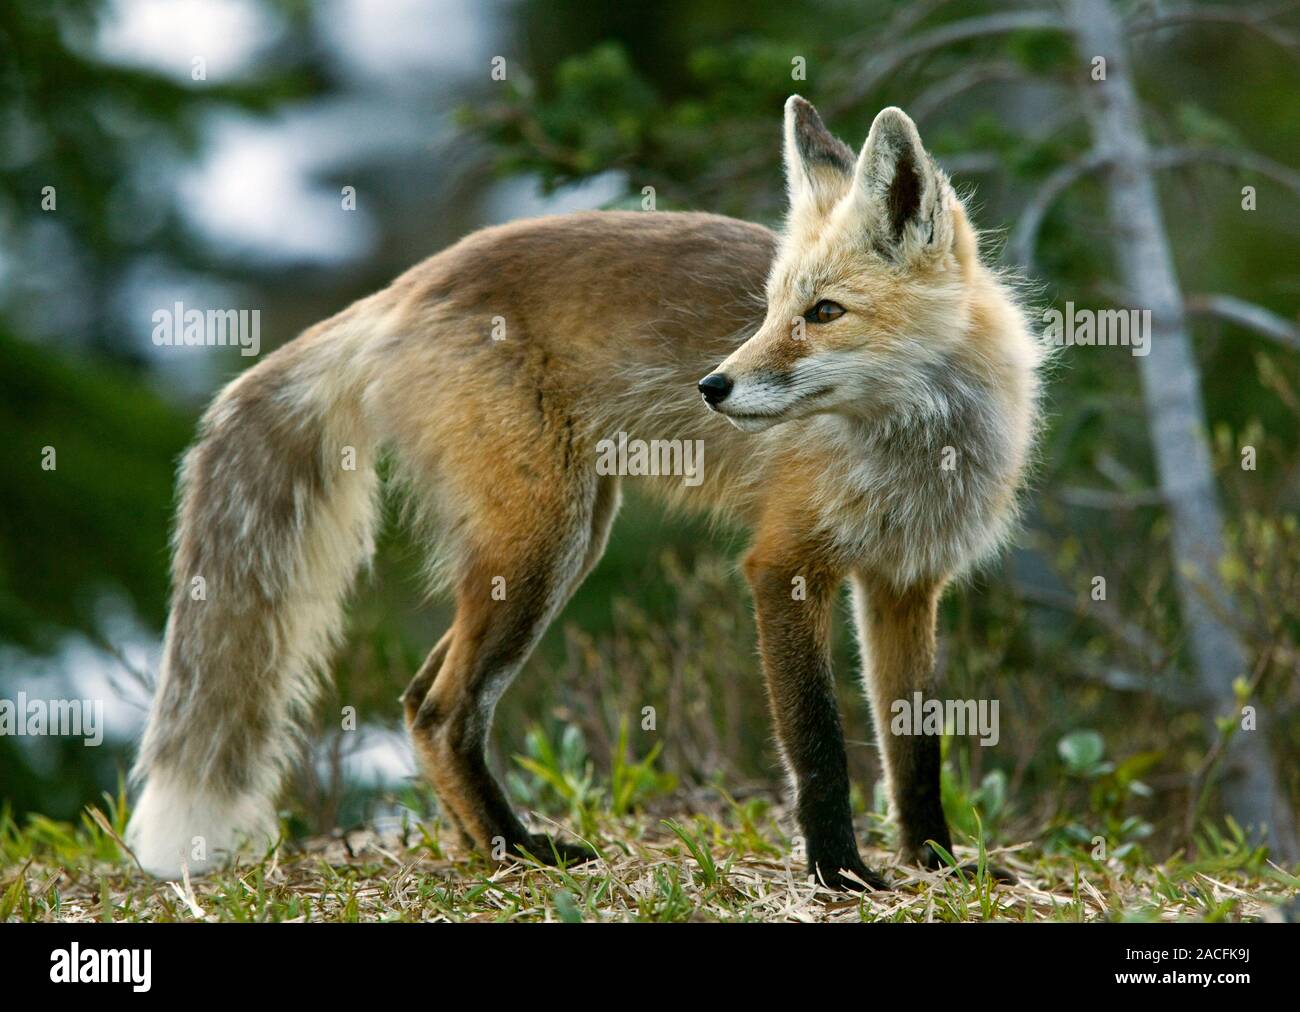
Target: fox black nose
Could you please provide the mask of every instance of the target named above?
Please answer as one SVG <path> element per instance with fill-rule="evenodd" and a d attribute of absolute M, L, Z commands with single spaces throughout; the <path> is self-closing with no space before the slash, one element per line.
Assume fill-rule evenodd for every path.
<path fill-rule="evenodd" d="M 733 381 L 721 373 L 714 372 L 704 377 L 698 384 L 698 388 L 705 401 L 710 405 L 717 405 L 727 398 L 733 387 Z"/>

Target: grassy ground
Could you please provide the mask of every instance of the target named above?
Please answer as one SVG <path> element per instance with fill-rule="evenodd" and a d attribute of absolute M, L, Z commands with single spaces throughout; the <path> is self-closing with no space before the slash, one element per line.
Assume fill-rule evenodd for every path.
<path fill-rule="evenodd" d="M 607 810 L 587 822 L 592 830 L 583 836 L 600 850 L 601 860 L 570 870 L 516 864 L 496 865 L 462 850 L 435 822 L 393 821 L 386 829 L 366 829 L 309 839 L 223 873 L 175 883 L 154 882 L 135 869 L 120 843 L 125 813 L 117 801 L 87 812 L 79 827 L 35 818 L 21 828 L 8 818 L 1 828 L 0 919 L 22 921 L 550 921 L 1040 921 L 1191 920 L 1237 921 L 1296 919 L 1300 880 L 1228 836 L 1207 845 L 1217 853 L 1146 866 L 1067 853 L 1047 854 L 1030 842 L 981 852 L 979 847 L 957 847 L 957 860 L 997 864 L 1019 876 L 1014 886 L 952 870 L 931 874 L 895 864 L 885 846 L 886 827 L 876 814 L 858 819 L 865 858 L 894 884 L 893 891 L 853 895 L 832 892 L 806 881 L 788 827 L 788 812 L 757 795 L 739 803 L 709 790 L 660 798 L 647 808 L 621 816 Z"/>
<path fill-rule="evenodd" d="M 1222 753 L 1189 686 L 1155 663 L 1135 664 L 1119 690 L 1079 673 L 1110 658 L 1112 641 L 1084 624 L 1045 619 L 1013 594 L 972 586 L 950 594 L 943 625 L 945 693 L 1000 703 L 1000 736 L 988 749 L 971 735 L 943 734 L 941 789 L 960 864 L 985 858 L 1019 876 L 1014 886 L 951 872 L 928 874 L 893 863 L 880 766 L 846 621 L 836 645 L 838 699 L 844 716 L 857 836 L 866 861 L 895 884 L 892 892 L 846 897 L 806 883 L 793 820 L 772 791 L 782 778 L 756 658 L 749 599 L 728 557 L 705 552 L 686 561 L 668 552 L 654 568 L 663 584 L 629 599 L 612 583 L 553 634 L 503 701 L 497 722 L 495 763 L 515 804 L 544 829 L 548 820 L 599 848 L 602 860 L 570 871 L 499 865 L 465 852 L 442 830 L 428 789 L 416 783 L 383 796 L 350 778 L 347 758 L 365 746 L 369 728 L 400 728 L 396 698 L 423 656 L 375 615 L 362 615 L 340 659 L 297 783 L 285 791 L 287 837 L 295 841 L 268 859 L 187 884 L 155 883 L 137 872 L 119 843 L 128 814 L 121 792 L 69 824 L 30 813 L 12 819 L 0 808 L 0 920 L 829 920 L 1205 920 L 1300 919 L 1300 869 L 1275 867 L 1221 813 L 1221 779 L 1209 758 Z M 1297 680 L 1280 679 L 1273 694 L 1280 771 L 1293 772 Z M 426 622 L 411 638 L 426 648 L 442 630 Z M 334 837 L 320 832 L 336 825 L 369 827 Z M 338 719 L 345 711 L 361 715 L 361 732 Z M 1288 799 L 1300 798 L 1295 776 L 1286 776 Z M 409 815 L 376 823 L 375 810 Z M 1263 596 L 1293 601 L 1284 587 Z"/>

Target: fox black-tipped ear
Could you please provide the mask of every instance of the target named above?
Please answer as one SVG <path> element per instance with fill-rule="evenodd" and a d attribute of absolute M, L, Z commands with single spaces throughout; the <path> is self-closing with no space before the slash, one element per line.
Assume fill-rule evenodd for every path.
<path fill-rule="evenodd" d="M 932 248 L 946 248 L 952 237 L 950 214 L 947 204 L 950 188 L 946 178 L 925 150 L 915 124 L 900 108 L 888 107 L 876 116 L 858 159 L 854 175 L 854 186 L 873 245 L 887 258 L 898 261 Z"/>
<path fill-rule="evenodd" d="M 809 209 L 825 214 L 848 189 L 854 168 L 854 156 L 851 148 L 828 132 L 814 106 L 797 94 L 789 98 L 785 106 L 784 135 L 784 157 L 788 192 L 793 212 Z"/>

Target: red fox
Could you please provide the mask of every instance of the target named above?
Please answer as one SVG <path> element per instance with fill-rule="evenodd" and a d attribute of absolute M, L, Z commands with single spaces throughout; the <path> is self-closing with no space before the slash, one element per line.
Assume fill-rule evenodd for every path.
<path fill-rule="evenodd" d="M 462 839 L 483 851 L 575 863 L 595 856 L 586 846 L 530 832 L 489 770 L 485 751 L 495 706 L 551 621 L 601 556 L 621 500 L 619 475 L 597 468 L 597 444 L 617 433 L 698 441 L 709 455 L 698 481 L 646 481 L 667 500 L 725 515 L 754 531 L 742 566 L 755 600 L 762 669 L 811 874 L 832 888 L 888 887 L 860 858 L 851 821 L 846 755 L 829 662 L 830 620 L 843 584 L 851 586 L 867 687 L 904 860 L 934 867 L 950 840 L 940 802 L 940 740 L 887 734 L 891 702 L 932 688 L 937 605 L 947 582 L 994 553 L 1010 531 L 1036 424 L 1041 350 L 1010 287 L 981 261 L 967 212 L 903 111 L 888 107 L 877 115 L 859 155 L 829 133 L 811 104 L 796 95 L 785 104 L 784 157 L 790 209 L 783 233 L 705 213 L 593 212 L 527 220 L 476 232 L 286 345 L 228 385 L 209 408 L 181 468 L 171 604 L 160 679 L 134 775 L 143 785 L 127 837 L 144 868 L 160 877 L 205 870 L 242 846 L 277 838 L 276 798 L 342 623 L 345 595 L 373 549 L 380 488 L 374 467 L 383 453 L 432 548 L 434 578 L 454 593 L 456 616 L 402 696 L 418 761 Z"/>

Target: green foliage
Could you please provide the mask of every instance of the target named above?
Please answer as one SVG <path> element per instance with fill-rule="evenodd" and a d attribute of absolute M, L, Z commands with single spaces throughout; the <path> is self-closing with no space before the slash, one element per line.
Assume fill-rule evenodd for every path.
<path fill-rule="evenodd" d="M 1009 56 L 1019 65 L 1034 74 L 1066 73 L 1072 68 L 1074 53 L 1070 38 L 1062 31 L 1022 31 L 1011 33 L 1006 37 L 1004 45 Z"/>
<path fill-rule="evenodd" d="M 664 824 L 682 841 L 698 868 L 697 876 L 699 885 L 704 888 L 713 888 L 720 884 L 723 873 L 715 861 L 706 841 L 692 833 L 679 822 L 672 820 L 664 820 Z"/>
<path fill-rule="evenodd" d="M 1104 740 L 1098 732 L 1090 730 L 1079 730 L 1064 737 L 1058 742 L 1057 749 L 1058 753 L 1065 764 L 1067 773 L 1082 779 L 1089 779 L 1110 772 L 1113 767 L 1101 760 L 1104 754 Z"/>
<path fill-rule="evenodd" d="M 224 273 L 227 266 L 202 248 L 203 238 L 188 227 L 149 168 L 191 158 L 199 152 L 204 113 L 222 110 L 255 116 L 273 114 L 289 103 L 324 94 L 331 85 L 320 52 L 280 45 L 273 60 L 260 61 L 259 69 L 236 81 L 184 81 L 167 74 L 103 59 L 94 44 L 96 33 L 111 14 L 107 0 L 48 0 L 38 3 L 7 3 L 0 9 L 0 150 L 5 152 L 5 171 L 0 174 L 0 214 L 15 238 L 28 239 L 38 227 L 60 229 L 77 246 L 79 275 L 91 290 L 70 292 L 71 297 L 96 299 L 87 336 L 100 356 L 129 361 L 137 358 L 113 330 L 110 293 L 140 257 L 168 257 L 185 266 L 201 266 L 211 273 Z M 273 0 L 262 7 L 291 36 L 310 20 L 310 9 L 296 0 Z M 57 216 L 43 211 L 39 200 L 45 186 L 56 188 Z"/>
<path fill-rule="evenodd" d="M 1270 864 L 1234 823 L 1202 825 L 1197 860 L 1172 859 L 1155 868 L 1106 862 L 1093 864 L 1033 847 L 1000 848 L 976 819 L 973 845 L 940 852 L 948 870 L 935 874 L 890 866 L 886 849 L 863 850 L 868 862 L 895 879 L 895 891 L 852 898 L 789 884 L 803 872 L 764 804 L 697 798 L 688 817 L 655 819 L 617 817 L 607 803 L 593 806 L 591 833 L 603 853 L 600 861 L 569 870 L 527 863 L 505 866 L 453 848 L 450 863 L 434 822 L 382 838 L 372 831 L 309 840 L 184 883 L 153 882 L 125 861 L 118 843 L 129 815 L 121 788 L 106 797 L 104 809 L 89 808 L 75 824 L 30 816 L 20 828 L 7 808 L 0 811 L 0 921 L 220 921 L 247 923 L 290 921 L 538 920 L 745 921 L 780 917 L 872 921 L 1251 919 L 1300 890 L 1300 879 Z M 1012 862 L 1019 884 L 995 880 L 992 868 Z M 599 775 L 593 786 L 607 800 L 615 794 Z"/>
<path fill-rule="evenodd" d="M 565 60 L 557 69 L 553 95 L 541 103 L 527 79 L 508 85 L 510 98 L 504 108 L 486 115 L 471 107 L 461 111 L 462 122 L 480 129 L 505 151 L 497 166 L 504 172 L 537 172 L 547 193 L 566 183 L 622 165 L 629 151 L 642 151 L 650 142 L 650 124 L 658 104 L 653 91 L 629 64 L 622 48 L 613 43 L 599 46 L 586 55 Z M 536 102 L 537 115 L 534 119 L 520 114 L 519 110 Z"/>
<path fill-rule="evenodd" d="M 992 829 L 1000 826 L 1007 812 L 1007 777 L 1004 771 L 997 769 L 985 773 L 977 785 L 971 785 L 967 770 L 955 774 L 949 762 L 941 770 L 941 801 L 951 829 L 963 839 L 975 839 L 980 837 L 985 823 Z"/>
<path fill-rule="evenodd" d="M 1078 809 L 1059 805 L 1058 820 L 1049 833 L 1049 845 L 1067 849 L 1076 846 L 1087 852 L 1096 845 L 1096 836 L 1105 839 L 1102 861 L 1109 859 L 1135 861 L 1144 858 L 1137 844 L 1154 833 L 1153 825 L 1127 810 L 1132 799 L 1150 797 L 1152 790 L 1139 778 L 1160 764 L 1162 752 L 1154 751 L 1133 755 L 1117 765 L 1105 759 L 1105 743 L 1101 733 L 1083 728 L 1068 734 L 1057 742 L 1057 752 L 1063 763 L 1066 784 L 1078 784 L 1087 787 L 1087 811 L 1091 817 L 1086 822 L 1077 818 Z"/>
<path fill-rule="evenodd" d="M 76 823 L 56 820 L 37 813 L 29 813 L 22 828 L 14 818 L 11 807 L 6 803 L 0 812 L 0 864 L 13 864 L 29 861 L 38 856 L 56 860 L 65 867 L 76 867 L 95 862 L 117 863 L 125 856 L 120 844 L 125 831 L 129 812 L 126 797 L 125 779 L 119 781 L 116 793 L 103 792 L 105 812 L 93 806 L 83 809 Z"/>
<path fill-rule="evenodd" d="M 613 813 L 618 816 L 629 814 L 638 808 L 642 801 L 658 796 L 671 794 L 677 785 L 677 778 L 674 774 L 657 772 L 655 762 L 662 750 L 662 742 L 656 742 L 642 759 L 631 762 L 626 758 L 630 750 L 628 735 L 628 723 L 625 718 L 620 725 L 618 743 L 611 757 L 611 791 L 610 806 Z"/>
<path fill-rule="evenodd" d="M 1176 113 L 1178 126 L 1185 138 L 1190 142 L 1198 143 L 1210 146 L 1243 147 L 1243 139 L 1239 130 L 1222 117 L 1213 114 L 1195 103 L 1184 102 L 1179 104 Z"/>
<path fill-rule="evenodd" d="M 164 613 L 167 585 L 167 552 L 175 463 L 190 435 L 190 422 L 141 381 L 118 369 L 73 362 L 0 333 L 0 424 L 7 436 L 0 444 L 0 471 L 7 489 L 0 507 L 0 640 L 35 649 L 52 649 L 62 634 L 75 630 L 95 637 L 101 630 L 103 593 L 125 594 L 146 619 L 159 624 Z M 46 447 L 54 448 L 53 469 L 45 469 Z"/>
<path fill-rule="evenodd" d="M 597 786 L 595 767 L 589 756 L 581 729 L 572 723 L 563 727 L 557 745 L 540 726 L 532 728 L 526 736 L 526 754 L 514 756 L 516 764 L 532 776 L 525 779 L 512 771 L 508 778 L 513 793 L 531 808 L 562 812 L 585 826 L 594 825 L 596 812 L 606 805 L 616 817 L 636 812 L 648 800 L 671 793 L 677 786 L 676 775 L 658 772 L 654 767 L 663 746 L 657 742 L 642 759 L 629 759 L 628 727 L 625 719 L 620 725 L 617 743 L 609 759 L 610 787 Z"/>

